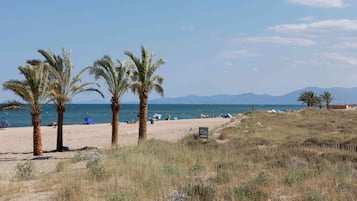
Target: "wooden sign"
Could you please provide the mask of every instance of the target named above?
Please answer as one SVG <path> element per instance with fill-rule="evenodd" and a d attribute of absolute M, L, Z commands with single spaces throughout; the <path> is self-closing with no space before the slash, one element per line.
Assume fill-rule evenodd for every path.
<path fill-rule="evenodd" d="M 208 139 L 209 130 L 208 127 L 199 127 L 199 138 L 206 139 Z"/>

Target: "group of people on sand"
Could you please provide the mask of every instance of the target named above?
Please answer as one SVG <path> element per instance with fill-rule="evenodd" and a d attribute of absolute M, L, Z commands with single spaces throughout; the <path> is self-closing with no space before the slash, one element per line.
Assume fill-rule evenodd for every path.
<path fill-rule="evenodd" d="M 155 113 L 151 119 L 150 117 L 150 121 L 153 120 L 158 121 L 156 120 L 160 120 L 162 119 L 162 115 L 160 114 Z M 130 121 L 125 122 L 129 124 L 134 124 L 138 122 L 140 117 L 139 113 L 137 116 L 137 119 L 135 120 L 133 119 Z M 171 116 L 169 115 L 163 120 L 171 120 Z M 173 118 L 176 119 L 178 118 Z"/>
<path fill-rule="evenodd" d="M 200 118 L 217 118 L 215 116 L 206 114 L 200 114 Z M 227 114 L 221 114 L 217 117 L 226 118 L 232 118 L 232 115 L 229 113 L 225 113 Z"/>

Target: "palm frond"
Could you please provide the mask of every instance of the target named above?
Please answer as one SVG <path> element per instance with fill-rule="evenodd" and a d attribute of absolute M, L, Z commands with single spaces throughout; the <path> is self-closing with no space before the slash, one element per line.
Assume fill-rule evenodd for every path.
<path fill-rule="evenodd" d="M 130 88 L 135 93 L 139 93 L 139 95 L 145 91 L 149 92 L 154 89 L 161 95 L 163 95 L 163 89 L 162 85 L 163 81 L 163 77 L 154 74 L 161 65 L 165 64 L 165 60 L 160 58 L 153 64 L 153 60 L 156 55 L 154 52 L 148 55 L 148 49 L 141 45 L 141 59 L 136 57 L 130 52 L 126 50 L 125 54 L 130 57 L 136 68 L 136 70 L 131 73 L 132 84 Z"/>
<path fill-rule="evenodd" d="M 18 102 L 19 101 L 11 100 L 13 101 L 9 101 L 5 103 L 1 104 L 0 108 L 0 112 L 2 110 L 15 110 L 22 109 L 24 107 L 22 103 Z"/>
<path fill-rule="evenodd" d="M 23 81 L 15 80 L 9 80 L 3 84 L 4 89 L 13 91 L 17 95 L 30 104 L 32 108 L 38 110 L 40 104 L 44 102 L 49 98 L 48 77 L 48 72 L 45 67 L 44 63 L 40 63 L 34 66 L 29 64 L 25 67 L 21 66 L 18 68 L 20 72 L 25 78 Z"/>

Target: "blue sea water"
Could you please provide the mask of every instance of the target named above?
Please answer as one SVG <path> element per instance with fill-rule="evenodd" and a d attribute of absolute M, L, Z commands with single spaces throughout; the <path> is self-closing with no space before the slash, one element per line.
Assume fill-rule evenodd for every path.
<path fill-rule="evenodd" d="M 243 113 L 254 110 L 269 110 L 273 109 L 278 110 L 295 110 L 303 108 L 303 105 L 206 105 L 200 104 L 196 105 L 184 104 L 151 104 L 149 107 L 148 116 L 151 117 L 156 113 L 160 113 L 165 118 L 170 115 L 171 119 L 175 118 L 180 119 L 186 119 L 199 118 L 201 114 L 206 114 L 210 116 L 217 116 L 229 113 L 233 115 L 240 113 Z M 84 124 L 84 117 L 89 117 L 95 121 L 95 123 L 111 123 L 111 111 L 110 104 L 68 104 L 64 117 L 64 125 L 77 124 Z M 4 111 L 0 111 L 0 120 L 6 120 L 10 122 L 11 127 L 18 127 L 31 126 L 31 118 L 29 110 Z M 139 111 L 139 104 L 122 104 L 119 116 L 119 121 L 124 122 L 138 119 L 136 118 Z M 42 125 L 46 125 L 57 121 L 57 115 L 55 105 L 51 104 L 43 106 L 42 117 Z"/>

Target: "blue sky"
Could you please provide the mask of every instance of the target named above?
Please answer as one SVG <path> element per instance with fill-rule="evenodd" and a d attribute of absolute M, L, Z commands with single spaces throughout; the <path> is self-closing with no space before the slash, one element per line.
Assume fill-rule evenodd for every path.
<path fill-rule="evenodd" d="M 309 86 L 328 87 L 357 87 L 357 0 L 229 0 L 221 1 L 199 0 L 194 1 L 184 0 L 105 0 L 101 1 L 87 0 L 70 1 L 66 0 L 58 1 L 34 0 L 1 1 L 0 14 L 0 44 L 1 66 L 0 83 L 13 79 L 22 79 L 17 68 L 29 59 L 41 58 L 36 49 L 42 48 L 59 54 L 62 47 L 71 51 L 72 59 L 77 72 L 82 68 L 89 65 L 107 53 L 115 59 L 128 60 L 123 51 L 128 50 L 139 56 L 141 45 L 145 45 L 150 52 L 155 51 L 158 58 L 164 58 L 167 62 L 158 71 L 164 78 L 165 97 L 177 97 L 193 94 L 198 95 L 237 94 L 249 92 L 279 95 Z M 11 92 L 1 90 L 0 103 L 15 97 Z M 76 97 L 75 101 L 100 98 L 92 93 Z M 128 92 L 123 101 L 138 100 Z M 157 94 L 152 93 L 149 98 L 158 98 Z M 105 84 L 101 89 L 106 92 Z M 89 81 L 90 76 L 84 78 Z M 106 100 L 110 98 L 107 93 Z"/>

